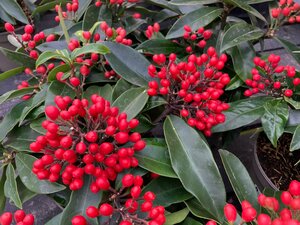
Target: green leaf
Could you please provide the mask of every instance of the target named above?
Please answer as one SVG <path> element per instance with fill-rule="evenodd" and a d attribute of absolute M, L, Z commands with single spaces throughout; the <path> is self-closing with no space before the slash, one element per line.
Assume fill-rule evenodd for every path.
<path fill-rule="evenodd" d="M 52 69 L 48 75 L 47 80 L 48 78 L 48 82 L 54 81 L 58 80 L 56 78 L 56 74 L 59 72 L 65 72 L 63 73 L 70 71 L 70 65 L 66 64 L 62 65 L 59 65 L 57 66 L 53 69 Z"/>
<path fill-rule="evenodd" d="M 79 7 L 77 13 L 77 22 L 78 22 L 87 10 L 89 6 L 92 1 L 93 0 L 79 0 L 78 3 Z"/>
<path fill-rule="evenodd" d="M 259 205 L 257 201 L 258 194 L 256 190 L 256 188 L 247 170 L 240 160 L 234 155 L 231 153 L 225 150 L 219 150 L 223 165 L 232 187 L 234 191 L 240 202 L 240 203 L 245 200 L 249 201 L 253 207 L 257 210 L 259 210 Z"/>
<path fill-rule="evenodd" d="M 0 214 L 2 214 L 5 208 L 6 202 L 6 198 L 4 192 L 4 186 L 6 179 L 6 171 L 7 167 L 5 165 L 2 170 L 2 172 L 0 182 Z"/>
<path fill-rule="evenodd" d="M 204 27 L 209 24 L 221 15 L 223 9 L 218 8 L 214 7 L 204 7 L 199 9 L 198 9 L 187 14 L 178 19 L 170 29 L 166 37 L 166 39 L 171 39 L 175 38 L 182 37 L 184 33 L 184 27 L 185 25 L 189 25 L 193 31 L 197 30 L 200 27 Z"/>
<path fill-rule="evenodd" d="M 197 221 L 194 219 L 190 217 L 188 217 L 180 224 L 183 225 L 202 225 L 202 223 L 201 223 L 198 221 Z"/>
<path fill-rule="evenodd" d="M 23 67 L 19 67 L 12 69 L 0 74 L 0 81 L 2 81 L 11 77 L 18 74 L 22 73 L 24 71 L 25 67 L 21 66 Z"/>
<path fill-rule="evenodd" d="M 17 207 L 21 209 L 22 207 L 22 202 L 21 202 L 17 187 L 15 171 L 13 166 L 11 163 L 7 166 L 6 175 L 7 178 L 4 185 L 4 190 L 5 196 L 11 200 L 15 205 Z"/>
<path fill-rule="evenodd" d="M 212 131 L 215 132 L 221 132 L 235 129 L 249 124 L 262 117 L 265 111 L 263 106 L 266 102 L 271 100 L 273 98 L 267 97 L 254 97 L 252 98 L 248 98 L 230 103 L 230 108 L 226 111 L 224 113 L 226 117 L 226 121 L 225 122 L 214 127 L 213 127 Z"/>
<path fill-rule="evenodd" d="M 28 106 L 27 106 L 24 108 L 20 118 L 19 125 L 20 126 L 30 112 L 31 112 L 45 101 L 46 96 L 48 88 L 48 85 L 46 84 L 44 85 L 43 85 L 41 90 L 39 91 L 41 92 L 36 93 L 33 98 L 32 97 L 31 104 Z"/>
<path fill-rule="evenodd" d="M 36 47 L 39 51 L 43 52 L 48 51 L 63 50 L 68 48 L 68 46 L 65 40 L 57 40 L 59 41 L 45 42 L 41 44 Z"/>
<path fill-rule="evenodd" d="M 22 113 L 23 108 L 27 106 L 30 102 L 29 101 L 25 101 L 23 102 L 22 102 L 13 107 L 9 113 L 7 113 L 3 119 L 0 124 L 0 142 L 4 140 L 7 134 L 13 129 L 16 124 L 18 124 L 20 117 Z"/>
<path fill-rule="evenodd" d="M 44 52 L 40 55 L 36 61 L 36 67 L 37 67 L 51 59 L 58 59 L 65 60 L 66 58 L 65 56 L 60 53 L 52 51 L 46 51 Z"/>
<path fill-rule="evenodd" d="M 29 22 L 24 12 L 21 7 L 16 0 L 1 0 L 0 3 L 1 6 L 5 11 L 8 14 L 12 17 L 21 22 L 25 24 L 28 24 Z"/>
<path fill-rule="evenodd" d="M 139 162 L 139 166 L 145 169 L 155 173 L 166 177 L 177 178 L 177 176 L 174 171 L 172 167 L 166 144 L 163 140 L 159 142 L 153 142 L 153 139 L 144 139 L 148 142 L 144 150 L 142 151 L 136 152 L 135 155 Z"/>
<path fill-rule="evenodd" d="M 132 84 L 128 82 L 124 79 L 120 78 L 122 79 L 119 79 L 113 89 L 112 96 L 113 101 L 114 101 L 122 94 L 126 91 L 130 89 L 133 85 Z"/>
<path fill-rule="evenodd" d="M 148 40 L 140 44 L 136 49 L 137 50 L 143 50 L 143 52 L 155 54 L 164 54 L 168 55 L 172 53 L 180 54 L 185 51 L 184 47 L 170 40 L 160 39 L 150 39 L 152 40 Z"/>
<path fill-rule="evenodd" d="M 191 5 L 206 4 L 211 4 L 216 3 L 221 1 L 219 0 L 173 0 L 169 3 L 177 5 Z"/>
<path fill-rule="evenodd" d="M 12 148 L 18 151 L 24 151 L 31 152 L 30 148 L 29 147 L 30 143 L 34 142 L 36 139 L 36 137 L 40 135 L 40 134 L 31 129 L 28 125 L 27 126 L 23 126 L 15 128 L 13 131 L 14 132 L 10 132 L 7 137 L 8 139 L 6 143 L 5 141 L 5 146 L 8 147 Z"/>
<path fill-rule="evenodd" d="M 62 225 L 71 225 L 71 219 L 76 215 L 84 215 L 90 225 L 96 225 L 98 224 L 96 219 L 91 219 L 86 216 L 86 208 L 89 206 L 93 206 L 98 207 L 99 203 L 101 202 L 102 196 L 102 192 L 96 193 L 96 194 L 91 192 L 90 189 L 90 185 L 92 181 L 92 177 L 90 176 L 85 176 L 84 181 L 84 185 L 80 190 L 74 191 L 72 192 L 69 203 L 68 204 L 64 210 L 62 214 L 61 220 L 59 224 Z"/>
<path fill-rule="evenodd" d="M 245 1 L 241 0 L 224 0 L 224 2 L 230 5 L 232 5 L 240 8 L 246 11 L 256 17 L 260 19 L 266 23 L 267 23 L 266 19 L 254 8 L 249 5 L 249 2 L 248 5 Z"/>
<path fill-rule="evenodd" d="M 261 119 L 263 128 L 268 138 L 275 147 L 277 146 L 277 141 L 279 137 L 283 134 L 285 126 L 288 120 L 289 112 L 288 106 L 286 102 L 280 99 L 276 99 L 267 102 L 264 104 L 264 108 L 265 112 Z"/>
<path fill-rule="evenodd" d="M 157 198 L 153 201 L 155 205 L 160 205 L 166 207 L 170 205 L 175 203 L 179 203 L 191 198 L 192 198 L 192 195 L 184 189 L 183 185 L 181 184 L 180 180 L 171 178 L 160 177 L 156 179 L 155 179 L 148 184 L 148 185 L 143 188 L 142 194 L 146 193 L 147 191 L 151 191 L 155 193 Z"/>
<path fill-rule="evenodd" d="M 57 215 L 47 222 L 45 225 L 56 225 L 60 224 L 60 223 L 63 213 L 61 213 Z"/>
<path fill-rule="evenodd" d="M 300 54 L 292 53 L 295 51 L 300 51 L 300 47 L 284 39 L 278 37 L 274 37 L 274 39 L 282 45 L 291 56 L 293 56 L 294 59 L 299 63 L 300 63 Z"/>
<path fill-rule="evenodd" d="M 165 0 L 148 0 L 148 2 L 158 6 L 162 8 L 168 9 L 175 12 L 180 13 L 180 11 L 177 6 L 170 4 L 171 3 Z"/>
<path fill-rule="evenodd" d="M 97 86 L 91 86 L 84 92 L 83 97 L 89 100 L 92 95 L 95 94 L 102 96 L 104 98 L 109 101 L 112 101 L 112 92 L 113 90 L 111 85 L 107 84 L 106 85 L 101 87 Z"/>
<path fill-rule="evenodd" d="M 43 194 L 48 194 L 58 192 L 65 189 L 65 186 L 61 185 L 57 183 L 52 183 L 48 181 L 43 180 L 39 180 L 36 176 L 32 171 L 32 166 L 34 162 L 34 161 L 38 159 L 30 155 L 22 153 L 17 153 L 16 158 L 16 163 L 17 171 L 24 185 L 30 190 L 36 193 Z"/>
<path fill-rule="evenodd" d="M 124 112 L 127 113 L 128 119 L 129 120 L 133 118 L 139 114 L 142 110 L 146 104 L 149 97 L 145 88 L 132 88 L 125 92 L 121 95 L 114 101 L 113 106 L 117 106 L 119 108 L 120 112 Z"/>
<path fill-rule="evenodd" d="M 85 82 L 86 84 L 101 83 L 113 83 L 117 81 L 113 79 L 111 79 L 105 78 L 104 76 L 104 72 L 100 72 L 96 71 L 98 72 L 92 70 L 88 77 L 86 78 Z"/>
<path fill-rule="evenodd" d="M 43 125 L 41 125 L 44 120 L 47 120 L 45 119 L 47 118 L 44 117 L 31 121 L 30 126 L 31 129 L 40 134 L 41 134 L 45 135 L 46 131 L 42 126 Z"/>
<path fill-rule="evenodd" d="M 224 34 L 221 44 L 220 52 L 223 52 L 242 43 L 253 40 L 257 40 L 258 39 L 264 35 L 264 32 L 260 29 L 254 26 L 248 24 L 244 22 L 240 22 L 231 26 Z"/>
<path fill-rule="evenodd" d="M 85 47 L 75 49 L 71 54 L 71 58 L 74 60 L 77 57 L 83 54 L 93 53 L 104 54 L 110 53 L 110 52 L 109 48 L 100 43 L 93 43 L 95 44 L 90 44 L 83 46 Z"/>
<path fill-rule="evenodd" d="M 2 7 L 0 4 L 0 17 L 3 21 L 8 22 L 14 25 L 16 24 L 16 23 L 15 19 L 8 14 Z"/>
<path fill-rule="evenodd" d="M 192 214 L 197 217 L 202 218 L 209 220 L 211 219 L 218 220 L 214 215 L 210 214 L 210 212 L 208 212 L 208 210 L 205 203 L 205 205 L 203 205 L 195 198 L 193 198 L 186 201 L 185 202 L 186 205 L 189 209 Z M 225 203 L 224 204 L 225 206 Z"/>
<path fill-rule="evenodd" d="M 125 23 L 126 33 L 129 34 L 134 31 L 138 29 L 141 25 L 147 23 L 146 20 L 142 19 L 136 19 L 132 17 L 128 17 L 125 19 Z"/>
<path fill-rule="evenodd" d="M 26 94 L 32 93 L 35 88 L 33 87 L 27 87 L 29 88 L 25 88 L 18 90 L 14 90 L 7 92 L 4 94 L 0 96 L 0 104 L 1 104 L 8 100 L 16 98 L 22 96 Z"/>
<path fill-rule="evenodd" d="M 33 10 L 31 15 L 34 17 L 36 15 L 40 13 L 41 13 L 51 10 L 55 8 L 55 5 L 60 4 L 63 6 L 64 5 L 69 1 L 67 0 L 61 0 L 57 1 L 58 0 L 50 2 L 43 4 L 42 4 L 38 6 Z"/>
<path fill-rule="evenodd" d="M 108 61 L 110 65 L 116 73 L 129 82 L 138 86 L 147 86 L 149 81 L 153 80 L 148 74 L 147 69 L 150 64 L 150 62 L 142 55 L 130 47 L 121 44 L 110 42 L 104 42 L 103 44 L 107 46 L 110 49 L 111 53 L 105 55 L 106 60 Z"/>
<path fill-rule="evenodd" d="M 68 96 L 72 98 L 75 96 L 75 92 L 68 86 L 58 81 L 53 81 L 50 85 L 48 89 L 45 102 L 45 106 L 50 105 L 55 105 L 54 100 L 55 96 L 59 95 L 62 96 Z"/>
<path fill-rule="evenodd" d="M 172 225 L 177 224 L 185 220 L 185 219 L 189 213 L 189 209 L 188 208 L 184 208 L 184 209 L 178 211 L 170 214 L 166 215 L 166 220 L 165 225 Z"/>
<path fill-rule="evenodd" d="M 251 78 L 252 76 L 251 72 L 252 68 L 254 68 L 253 58 L 254 58 L 256 54 L 253 48 L 253 46 L 246 42 L 240 44 L 233 47 L 228 51 L 232 59 L 233 63 L 234 70 L 241 80 L 245 81 L 247 78 Z"/>
<path fill-rule="evenodd" d="M 83 23 L 82 30 L 86 30 L 84 31 L 90 30 L 93 26 L 93 25 L 99 21 L 106 21 L 109 26 L 111 26 L 112 22 L 112 14 L 111 9 L 108 9 L 106 4 L 101 6 L 102 7 L 97 7 L 93 4 L 94 5 L 89 6 L 89 8 L 87 9 L 83 19 Z"/>
<path fill-rule="evenodd" d="M 24 185 L 19 177 L 18 176 L 16 180 L 17 182 L 18 192 L 22 203 L 24 204 L 27 201 L 31 199 L 37 195 L 37 194 L 33 192 L 26 188 L 26 186 Z"/>
<path fill-rule="evenodd" d="M 198 133 L 198 132 L 186 124 L 187 123 L 180 118 L 175 116 L 168 116 L 164 123 L 164 131 L 166 142 L 168 146 L 170 156 L 172 165 L 175 172 L 181 181 L 186 190 L 187 190 L 195 196 L 202 205 L 205 205 L 206 209 L 216 218 L 220 220 L 223 218 L 223 207 L 225 203 L 226 196 L 225 189 L 221 176 L 213 157 L 212 153 L 207 144 Z"/>
<path fill-rule="evenodd" d="M 35 64 L 35 60 L 31 58 L 27 55 L 26 54 L 14 51 L 1 47 L 0 48 L 1 53 L 7 57 L 7 58 L 12 60 L 18 64 L 18 65 L 23 66 L 30 68 L 34 68 Z"/>
<path fill-rule="evenodd" d="M 284 100 L 292 106 L 295 107 L 293 108 L 297 110 L 300 109 L 300 102 L 296 101 L 291 98 L 284 96 Z"/>
<path fill-rule="evenodd" d="M 237 89 L 237 88 L 242 86 L 244 83 L 240 78 L 238 75 L 235 75 L 230 81 L 230 83 L 226 86 L 225 90 L 228 91 Z"/>
<path fill-rule="evenodd" d="M 298 125 L 295 131 L 294 131 L 292 140 L 290 146 L 290 151 L 292 151 L 299 150 L 300 148 L 300 125 Z"/>

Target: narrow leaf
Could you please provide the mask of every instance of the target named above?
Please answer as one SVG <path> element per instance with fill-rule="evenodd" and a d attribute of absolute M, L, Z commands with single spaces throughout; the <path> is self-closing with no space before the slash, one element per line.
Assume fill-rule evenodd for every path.
<path fill-rule="evenodd" d="M 10 164 L 7 166 L 6 175 L 6 179 L 4 187 L 4 192 L 6 197 L 10 199 L 15 205 L 16 206 L 21 209 L 22 207 L 22 202 L 21 202 L 17 187 L 16 179 L 15 175 L 15 171 L 12 164 Z"/>

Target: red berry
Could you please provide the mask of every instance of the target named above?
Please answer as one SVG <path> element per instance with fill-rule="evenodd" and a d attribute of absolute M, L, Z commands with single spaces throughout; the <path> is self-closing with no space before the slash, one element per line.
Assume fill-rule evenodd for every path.
<path fill-rule="evenodd" d="M 6 212 L 2 214 L 0 218 L 1 225 L 11 225 L 13 218 L 13 217 L 12 213 L 8 212 Z"/>
<path fill-rule="evenodd" d="M 112 215 L 114 209 L 113 208 L 110 204 L 106 203 L 105 203 L 101 205 L 99 209 L 99 214 L 103 216 L 108 216 Z"/>
<path fill-rule="evenodd" d="M 54 106 L 50 106 L 52 105 L 48 106 L 45 108 L 45 112 L 48 117 L 52 120 L 56 120 L 58 117 L 60 113 L 58 109 Z"/>
<path fill-rule="evenodd" d="M 27 214 L 23 220 L 23 224 L 26 225 L 33 225 L 34 223 L 34 216 L 32 214 L 28 214 L 28 216 Z"/>
<path fill-rule="evenodd" d="M 122 179 L 122 183 L 123 187 L 129 187 L 133 185 L 134 183 L 134 176 L 131 174 L 126 174 Z"/>
<path fill-rule="evenodd" d="M 87 225 L 87 221 L 86 220 L 83 216 L 78 215 L 73 217 L 71 222 L 72 224 L 73 225 Z"/>
<path fill-rule="evenodd" d="M 29 25 L 29 24 L 25 26 L 24 29 L 25 33 L 32 34 L 34 30 L 32 25 Z"/>
<path fill-rule="evenodd" d="M 236 219 L 237 215 L 237 211 L 235 207 L 231 204 L 226 204 L 224 207 L 224 214 L 226 218 L 229 223 L 233 223 Z"/>
<path fill-rule="evenodd" d="M 260 225 L 271 225 L 272 222 L 270 216 L 266 215 L 268 214 L 263 214 L 263 213 L 259 215 L 258 214 L 257 220 L 257 224 Z"/>
<path fill-rule="evenodd" d="M 14 32 L 15 29 L 13 25 L 9 23 L 5 23 L 4 27 L 5 25 L 5 30 L 10 33 Z"/>
<path fill-rule="evenodd" d="M 91 218 L 95 218 L 99 216 L 99 214 L 98 209 L 94 206 L 89 206 L 86 210 L 86 215 Z"/>
<path fill-rule="evenodd" d="M 91 131 L 89 132 L 85 135 L 85 139 L 90 142 L 93 143 L 91 142 L 96 142 L 98 139 L 98 135 L 95 131 Z"/>
<path fill-rule="evenodd" d="M 17 222 L 18 222 L 22 221 L 25 217 L 26 215 L 24 211 L 22 210 L 18 210 L 14 213 L 14 217 L 16 221 Z"/>
<path fill-rule="evenodd" d="M 252 207 L 247 207 L 249 208 L 244 208 L 242 211 L 242 217 L 245 222 L 250 222 L 254 220 L 256 216 L 256 214 L 257 214 L 255 209 Z"/>
<path fill-rule="evenodd" d="M 291 89 L 287 89 L 284 91 L 284 95 L 287 97 L 291 97 L 293 95 L 293 91 Z"/>

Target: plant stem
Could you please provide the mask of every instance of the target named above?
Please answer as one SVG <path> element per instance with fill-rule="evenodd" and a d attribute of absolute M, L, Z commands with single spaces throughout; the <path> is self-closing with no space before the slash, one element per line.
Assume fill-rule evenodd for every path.
<path fill-rule="evenodd" d="M 62 28 L 67 44 L 69 44 L 70 40 L 70 38 L 66 27 L 62 13 L 61 6 L 60 6 L 58 10 L 59 17 L 60 21 L 60 25 Z"/>
<path fill-rule="evenodd" d="M 171 109 L 168 105 L 166 108 L 158 118 L 156 119 L 155 120 L 153 123 L 156 124 L 162 120 L 164 118 L 171 112 Z"/>

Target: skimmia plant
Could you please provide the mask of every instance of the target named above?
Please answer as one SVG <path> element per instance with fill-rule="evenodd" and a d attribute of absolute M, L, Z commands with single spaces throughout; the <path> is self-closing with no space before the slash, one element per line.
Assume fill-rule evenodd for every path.
<path fill-rule="evenodd" d="M 0 104 L 18 97 L 18 103 L 5 116 L 0 124 L 1 177 L 0 182 L 0 225 L 31 225 L 40 224 L 38 215 L 33 215 L 22 207 L 27 200 L 38 194 L 48 195 L 62 209 L 61 213 L 47 221 L 45 225 L 120 225 L 222 224 L 299 225 L 299 206 L 300 186 L 298 181 L 292 181 L 288 190 L 281 193 L 269 190 L 259 193 L 242 163 L 230 151 L 219 149 L 222 165 L 217 165 L 209 143 L 225 140 L 228 133 L 235 134 L 255 121 L 261 126 L 272 144 L 276 147 L 278 138 L 287 130 L 293 134 L 290 150 L 300 149 L 299 89 L 300 75 L 297 69 L 300 62 L 297 45 L 278 36 L 279 29 L 284 25 L 299 23 L 300 10 L 298 2 L 290 1 L 194 0 L 151 0 L 147 1 L 131 0 L 75 0 L 69 1 L 52 0 L 37 2 L 33 15 L 49 10 L 56 15 L 52 18 L 58 26 L 38 32 L 33 24 L 25 24 L 22 35 L 16 32 L 16 26 L 7 19 L 3 26 L 9 34 L 9 39 L 16 47 L 15 51 L 0 47 L 0 51 L 9 58 L 17 61 L 19 67 L 0 73 L 0 82 L 23 71 L 28 79 L 19 83 L 15 89 L 0 96 Z M 277 54 L 264 54 L 264 39 L 276 40 L 297 62 L 291 66 Z M 219 169 L 223 165 L 239 203 L 228 203 L 224 182 Z M 20 209 L 13 213 L 4 211 L 6 200 Z M 265 17 L 257 10 L 258 4 L 269 7 L 269 15 Z M 234 9 L 241 9 L 246 17 L 238 18 Z M 288 121 L 293 112 L 293 121 Z"/>

